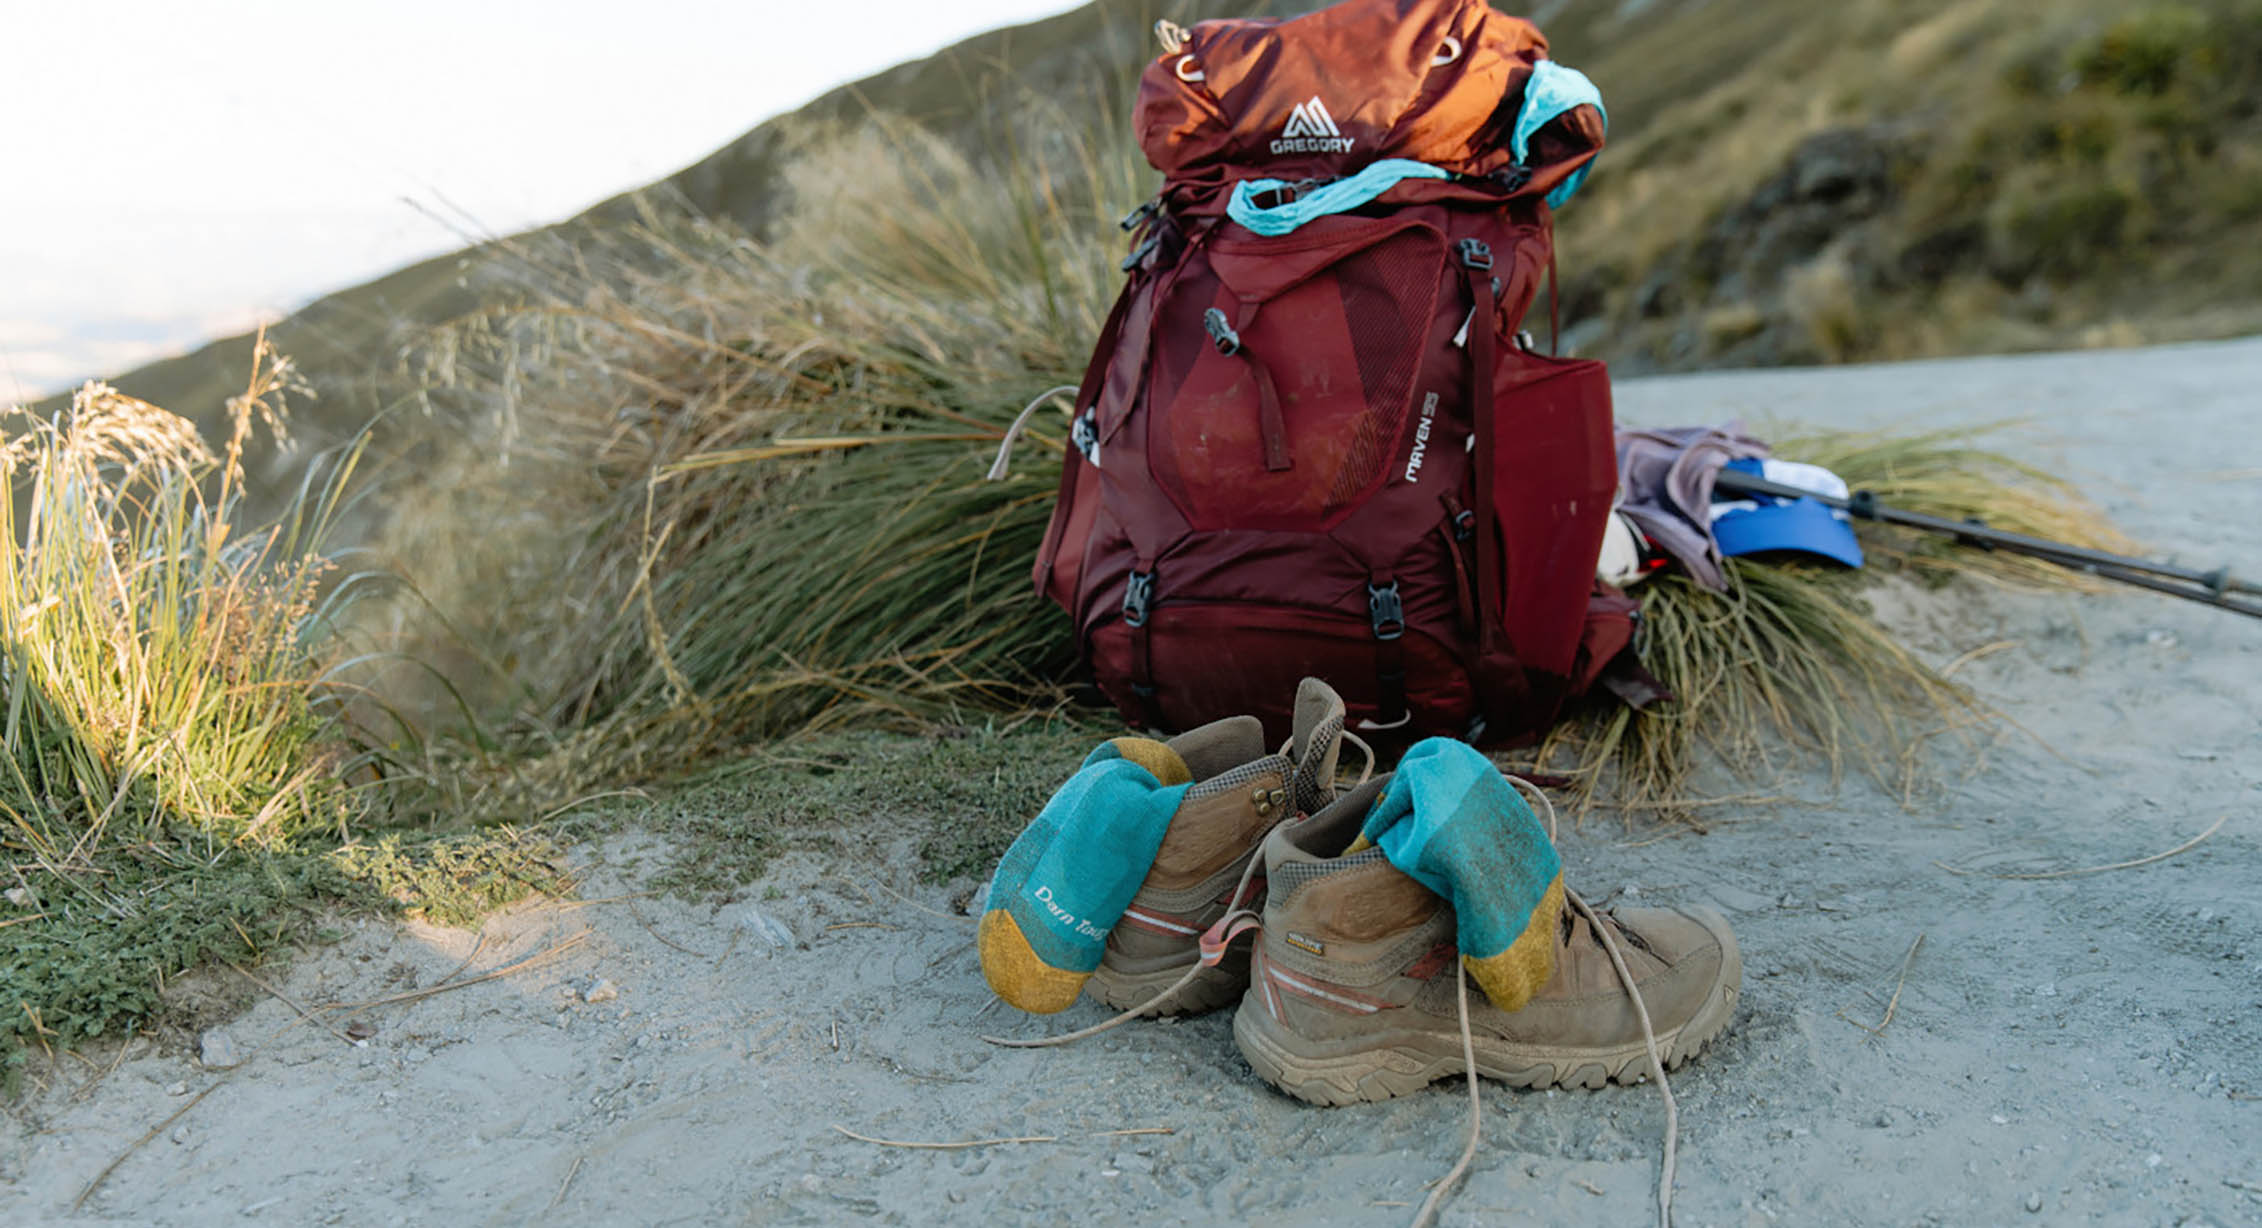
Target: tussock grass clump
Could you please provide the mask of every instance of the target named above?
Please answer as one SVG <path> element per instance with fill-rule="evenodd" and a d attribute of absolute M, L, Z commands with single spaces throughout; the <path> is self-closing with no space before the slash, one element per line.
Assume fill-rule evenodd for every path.
<path fill-rule="evenodd" d="M 1648 713 L 1599 704 L 1557 730 L 1534 757 L 1540 769 L 1569 775 L 1583 809 L 1602 804 L 1636 814 L 1701 823 L 1707 801 L 1693 789 L 1692 775 L 1707 756 L 1752 781 L 1798 760 L 1819 761 L 1833 774 L 1851 766 L 1908 796 L 1929 774 L 1922 751 L 1935 737 L 1960 735 L 1993 717 L 1983 703 L 1903 645 L 1875 620 L 1864 594 L 1882 578 L 1900 575 L 1934 585 L 1962 579 L 2026 588 L 2095 589 L 2099 581 L 2022 555 L 1970 549 L 1933 534 L 1857 520 L 1868 564 L 1862 572 L 1794 562 L 1727 560 L 1728 592 L 1712 593 L 1675 574 L 1642 584 L 1643 624 L 1636 644 L 1644 663 L 1676 696 Z M 2123 552 L 2136 548 L 2062 478 L 1976 443 L 1993 428 L 1971 427 L 1912 434 L 1812 430 L 1787 426 L 1763 432 L 1779 455 L 1822 465 L 1900 509 L 1956 520 L 1979 517 L 1992 527 L 2091 548 Z"/>
<path fill-rule="evenodd" d="M 79 390 L 68 412 L 49 419 L 15 410 L 0 458 L 12 497 L 0 504 L 0 682 L 5 688 L 0 780 L 0 1053 L 75 1042 L 149 1015 L 165 979 L 209 957 L 250 958 L 302 909 L 344 885 L 339 871 L 295 855 L 310 837 L 343 832 L 359 814 L 350 748 L 323 687 L 316 651 L 337 593 L 322 545 L 351 467 L 351 455 L 302 492 L 283 521 L 256 529 L 238 522 L 244 446 L 258 425 L 280 432 L 294 371 L 262 343 L 249 385 L 231 404 L 228 442 L 216 455 L 188 421 L 96 383 Z"/>
<path fill-rule="evenodd" d="M 249 963 L 314 930 L 324 914 L 394 905 L 454 923 L 533 891 L 566 889 L 548 846 L 509 830 L 438 839 L 399 827 L 391 752 L 348 725 L 335 676 L 336 625 L 357 587 L 341 579 L 327 545 L 360 451 L 356 447 L 320 464 L 278 521 L 258 525 L 244 515 L 244 448 L 257 428 L 283 434 L 287 397 L 301 389 L 292 366 L 261 340 L 249 384 L 228 406 L 226 441 L 216 453 L 186 419 L 93 383 L 53 418 L 14 410 L 0 455 L 11 497 L 0 503 L 0 977 L 0 1086 L 28 1073 L 25 1056 L 63 1050 L 167 1015 L 166 983 L 213 959 Z"/>
<path fill-rule="evenodd" d="M 882 120 L 798 164 L 791 186 L 798 210 L 762 242 L 651 206 L 638 226 L 510 252 L 520 306 L 456 322 L 421 355 L 434 404 L 483 429 L 513 488 L 550 491 L 488 522 L 533 523 L 533 539 L 501 538 L 509 582 L 452 593 L 457 626 L 487 628 L 477 655 L 509 677 L 523 759 L 495 758 L 483 797 L 558 800 L 583 790 L 687 768 L 753 742 L 862 724 L 952 721 L 962 712 L 1061 712 L 1073 651 L 1066 621 L 1029 591 L 1025 575 L 1056 491 L 1062 417 L 1045 412 L 1005 483 L 980 480 L 1005 423 L 1035 393 L 1075 379 L 1116 285 L 1114 215 L 1147 192 L 1128 142 L 1109 145 L 1057 113 L 1028 122 L 1023 169 L 1006 174 Z M 1984 715 L 1968 695 L 1897 643 L 1869 614 L 1862 586 L 1885 571 L 2063 585 L 2083 581 L 2014 555 L 1987 555 L 1864 525 L 1877 565 L 1859 577 L 1789 566 L 1734 566 L 1725 596 L 1670 579 L 1648 587 L 1643 651 L 1680 700 L 1644 715 L 1606 709 L 1568 727 L 1542 750 L 1544 765 L 1571 773 L 1588 800 L 1690 818 L 1691 771 L 1705 754 L 1763 772 L 1774 746 L 1903 781 L 1921 773 L 1917 747 Z M 1824 464 L 1904 507 L 2083 544 L 2126 545 L 2058 482 L 1957 432 L 1905 436 L 1776 431 L 1779 453 Z"/>
<path fill-rule="evenodd" d="M 1076 380 L 1119 280 L 1115 214 L 1147 193 L 1130 157 L 1094 154 L 1085 128 L 1041 107 L 1026 115 L 1005 167 L 977 163 L 909 126 L 882 121 L 831 142 L 790 174 L 797 212 L 765 243 L 652 206 L 639 224 L 556 247 L 530 243 L 511 252 L 507 272 L 523 305 L 455 322 L 419 356 L 425 384 L 439 410 L 480 423 L 525 490 L 565 474 L 495 547 L 515 557 L 491 573 L 425 592 L 509 679 L 495 689 L 535 761 L 496 765 L 493 796 L 555 795 L 690 765 L 726 746 L 854 722 L 950 720 L 957 711 L 1057 710 L 1072 651 L 1065 619 L 1031 592 L 1027 571 L 1055 494 L 1065 414 L 1039 418 L 1007 481 L 982 480 L 1008 422 L 1037 391 Z M 460 517 L 448 512 L 426 522 L 447 541 Z M 392 550 L 410 559 L 436 552 L 397 538 Z"/>
<path fill-rule="evenodd" d="M 320 550 L 351 462 L 340 466 L 281 523 L 247 532 L 230 514 L 242 491 L 241 452 L 256 420 L 279 428 L 292 368 L 263 348 L 250 385 L 231 407 L 233 430 L 224 455 L 213 455 L 189 422 L 99 384 L 85 386 L 60 421 L 18 413 L 0 462 L 17 497 L 0 505 L 0 648 L 5 654 L 7 756 L 0 768 L 5 847 L 50 874 L 70 874 L 115 846 L 148 840 L 169 827 L 193 831 L 217 843 L 278 850 L 309 828 L 340 824 L 346 799 L 333 764 L 343 745 L 322 701 L 313 655 L 331 561 Z"/>

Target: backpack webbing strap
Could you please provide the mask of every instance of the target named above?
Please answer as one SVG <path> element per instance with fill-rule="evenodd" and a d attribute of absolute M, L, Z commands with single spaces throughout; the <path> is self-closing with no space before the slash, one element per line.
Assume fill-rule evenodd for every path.
<path fill-rule="evenodd" d="M 1506 599 L 1501 580 L 1501 541 L 1494 495 L 1493 461 L 1495 441 L 1494 377 L 1497 360 L 1496 303 L 1498 286 L 1490 271 L 1493 263 L 1489 246 L 1475 238 L 1463 238 L 1459 245 L 1463 276 L 1475 306 L 1467 346 L 1470 368 L 1469 406 L 1474 426 L 1474 475 L 1478 637 L 1471 675 L 1478 691 L 1479 708 L 1492 730 L 1503 733 L 1515 728 L 1508 716 L 1526 696 L 1530 686 L 1502 643 L 1501 613 L 1497 603 Z"/>
<path fill-rule="evenodd" d="M 1458 499 L 1448 492 L 1440 497 L 1450 519 L 1441 528 L 1446 553 L 1451 564 L 1455 585 L 1456 607 L 1456 627 L 1464 638 L 1473 638 L 1476 633 L 1477 614 L 1467 556 L 1467 547 L 1473 542 L 1475 531 L 1475 513 L 1462 507 Z"/>
<path fill-rule="evenodd" d="M 1371 628 L 1374 637 L 1377 681 L 1376 720 L 1367 729 L 1391 729 L 1407 724 L 1412 717 L 1406 702 L 1406 672 L 1402 639 L 1405 629 L 1403 606 L 1398 585 L 1390 574 L 1379 572 L 1371 576 L 1367 589 Z"/>
<path fill-rule="evenodd" d="M 1550 234 L 1549 239 L 1548 270 L 1549 280 L 1550 356 L 1560 357 L 1560 321 L 1559 280 L 1555 250 Z"/>
<path fill-rule="evenodd" d="M 1151 659 L 1151 642 L 1148 630 L 1153 599 L 1154 559 L 1141 555 L 1135 559 L 1132 571 L 1127 578 L 1122 617 L 1129 634 L 1130 658 L 1130 682 L 1136 711 L 1132 714 L 1141 728 L 1156 728 L 1159 723 L 1159 710 L 1155 702 L 1156 688 Z"/>
<path fill-rule="evenodd" d="M 1498 554 L 1500 548 L 1491 471 L 1495 429 L 1493 387 L 1496 343 L 1495 309 L 1490 251 L 1480 240 L 1462 240 L 1463 273 L 1475 305 L 1467 349 L 1470 365 L 1470 408 L 1475 434 L 1475 503 L 1477 566 L 1478 649 L 1480 661 L 1495 654 L 1500 636 L 1493 596 L 1498 590 L 1500 565 Z M 1490 711 L 1491 695 L 1480 695 L 1480 705 Z"/>
<path fill-rule="evenodd" d="M 1230 326 L 1224 326 L 1223 313 L 1214 308 L 1206 315 L 1206 325 L 1219 352 L 1228 356 L 1238 354 L 1248 364 L 1257 385 L 1260 433 L 1263 447 L 1265 468 L 1274 473 L 1292 468 L 1286 437 L 1285 423 L 1276 384 L 1266 363 L 1242 343 L 1241 334 L 1254 320 L 1259 304 L 1245 301 Z"/>
<path fill-rule="evenodd" d="M 1096 401 L 1141 280 L 1135 275 L 1127 280 L 1104 325 L 1077 391 L 1071 413 L 1096 412 Z M 1063 511 L 1071 503 L 1084 461 L 1082 450 L 1071 440 L 1065 447 L 1060 481 L 1055 504 L 1056 511 L 1041 545 L 1035 572 L 1036 586 L 1041 596 L 1046 588 L 1069 518 Z"/>

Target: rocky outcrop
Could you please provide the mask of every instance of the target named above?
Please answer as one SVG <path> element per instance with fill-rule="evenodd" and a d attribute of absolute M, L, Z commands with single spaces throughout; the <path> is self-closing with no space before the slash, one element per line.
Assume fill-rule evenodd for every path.
<path fill-rule="evenodd" d="M 1748 197 L 1720 213 L 1700 233 L 1647 271 L 1620 314 L 1620 326 L 1632 337 L 1599 349 L 1623 352 L 1625 364 L 1635 368 L 1675 368 L 1711 363 L 1770 365 L 1835 357 L 1819 351 L 1810 328 L 1817 290 L 1799 291 L 1800 284 L 1851 279 L 1845 289 L 1856 292 L 1878 279 L 1884 242 L 1878 222 L 1890 216 L 1897 201 L 1896 176 L 1911 155 L 1908 139 L 1889 126 L 1856 126 L 1825 130 L 1808 137 Z"/>

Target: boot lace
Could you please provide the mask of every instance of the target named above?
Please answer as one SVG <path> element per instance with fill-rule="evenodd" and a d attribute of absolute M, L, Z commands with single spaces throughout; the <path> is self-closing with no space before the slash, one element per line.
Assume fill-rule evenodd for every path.
<path fill-rule="evenodd" d="M 1649 1011 L 1613 934 L 1620 933 L 1645 951 L 1648 944 L 1593 909 L 1576 891 L 1565 886 L 1565 900 L 1585 921 L 1604 949 L 1634 1007 L 1640 1024 L 1651 1073 L 1663 1101 L 1665 1112 L 1663 1151 L 1657 1199 L 1659 1228 L 1671 1228 L 1671 1199 L 1677 1159 L 1677 1102 L 1671 1091 Z M 1147 1001 L 1097 1025 L 1051 1037 L 1020 1039 L 984 1035 L 980 1039 L 1005 1048 L 1038 1048 L 1065 1045 L 1106 1032 L 1157 1007 L 1190 984 L 1205 969 L 1217 966 L 1234 940 L 1261 927 L 1261 910 L 1240 905 L 1263 855 L 1263 838 L 1248 858 L 1231 897 L 1236 905 L 1201 935 L 1198 959 L 1176 982 Z M 1463 1152 L 1451 1170 L 1434 1185 L 1413 1220 L 1413 1228 L 1427 1228 L 1465 1176 L 1482 1140 L 1481 1096 L 1469 1012 L 1466 971 L 1456 968 L 1457 1012 L 1470 1110 L 1468 1132 Z M 1511 774 L 1509 781 L 1538 802 L 1543 810 L 1551 843 L 1558 838 L 1558 817 L 1551 800 L 1536 784 Z M 1365 783 L 1375 766 L 1375 753 L 1365 742 L 1347 732 L 1342 737 L 1360 747 L 1367 760 L 1357 783 Z"/>
<path fill-rule="evenodd" d="M 1677 1157 L 1677 1104 L 1669 1086 L 1649 1012 L 1612 933 L 1619 927 L 1605 921 L 1577 892 L 1565 886 L 1566 902 L 1584 918 L 1604 949 L 1635 1008 L 1641 1027 L 1651 1072 L 1663 1099 L 1665 1111 L 1664 1146 L 1658 1194 L 1658 1223 L 1661 1228 L 1671 1228 L 1671 1197 Z M 1457 976 L 1457 1004 L 1470 1106 L 1469 1132 L 1462 1155 L 1447 1175 L 1436 1184 L 1413 1220 L 1413 1228 L 1426 1228 L 1465 1175 L 1480 1143 L 1482 1124 L 1479 1081 L 1473 1050 L 1473 1038 L 1468 1014 L 1467 974 Z M 1518 776 L 1508 775 L 1511 782 L 1542 805 L 1551 842 L 1558 837 L 1558 819 L 1551 801 L 1537 785 Z M 1631 931 L 1622 931 L 1630 941 L 1639 941 Z"/>

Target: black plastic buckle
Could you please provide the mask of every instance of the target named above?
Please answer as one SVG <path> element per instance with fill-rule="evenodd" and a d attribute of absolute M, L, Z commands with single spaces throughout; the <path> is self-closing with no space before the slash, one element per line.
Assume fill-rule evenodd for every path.
<path fill-rule="evenodd" d="M 1128 232 L 1136 229 L 1159 212 L 1159 202 L 1151 198 L 1125 215 L 1119 222 L 1119 229 Z"/>
<path fill-rule="evenodd" d="M 1475 517 L 1472 510 L 1464 509 L 1454 516 L 1452 522 L 1452 531 L 1455 541 L 1465 543 L 1471 541 L 1474 536 Z"/>
<path fill-rule="evenodd" d="M 1874 520 L 1879 518 L 1878 503 L 1875 493 L 1868 490 L 1859 490 L 1852 493 L 1848 500 L 1846 509 L 1853 517 Z"/>
<path fill-rule="evenodd" d="M 1399 639 L 1404 631 L 1403 607 L 1397 583 L 1393 582 L 1380 587 L 1370 583 L 1367 588 L 1371 623 L 1375 638 L 1381 642 Z"/>
<path fill-rule="evenodd" d="M 1119 266 L 1120 271 L 1128 273 L 1139 267 L 1159 246 L 1161 238 L 1159 234 L 1151 235 L 1127 256 Z"/>
<path fill-rule="evenodd" d="M 1151 572 L 1132 572 L 1128 577 L 1122 613 L 1125 626 L 1135 628 L 1144 626 L 1148 619 L 1153 586 L 1153 576 Z"/>
<path fill-rule="evenodd" d="M 1204 325 L 1221 355 L 1232 356 L 1240 351 L 1241 341 L 1236 331 L 1232 328 L 1222 310 L 1212 307 L 1204 313 Z"/>
<path fill-rule="evenodd" d="M 1249 202 L 1261 210 L 1275 209 L 1293 203 L 1312 190 L 1333 181 L 1313 177 L 1252 193 Z"/>
<path fill-rule="evenodd" d="M 1493 266 L 1493 258 L 1490 246 L 1478 238 L 1468 237 L 1460 240 L 1457 246 L 1458 255 L 1465 267 L 1475 270 L 1490 270 Z"/>

